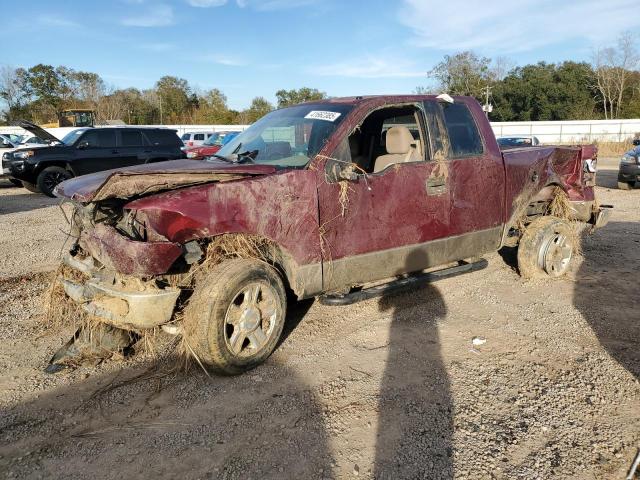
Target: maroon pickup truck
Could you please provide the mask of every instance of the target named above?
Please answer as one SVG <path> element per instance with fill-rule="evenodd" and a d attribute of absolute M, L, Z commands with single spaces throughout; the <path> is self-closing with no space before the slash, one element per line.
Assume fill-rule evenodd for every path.
<path fill-rule="evenodd" d="M 560 276 L 568 270 L 573 254 L 576 222 L 596 228 L 605 224 L 610 210 L 598 205 L 594 197 L 596 150 L 594 146 L 516 148 L 501 152 L 484 112 L 473 98 L 413 95 L 340 98 L 308 103 L 270 112 L 205 162 L 179 160 L 102 172 L 70 180 L 57 186 L 57 195 L 75 203 L 71 232 L 76 241 L 64 259 L 60 283 L 69 301 L 80 303 L 88 314 L 113 328 L 139 332 L 158 327 L 183 337 L 191 353 L 215 372 L 238 374 L 264 361 L 276 347 L 283 328 L 288 300 L 319 296 L 323 302 L 339 306 L 400 288 L 480 268 L 486 263 L 478 257 L 506 246 L 518 247 L 518 266 L 522 276 Z"/>

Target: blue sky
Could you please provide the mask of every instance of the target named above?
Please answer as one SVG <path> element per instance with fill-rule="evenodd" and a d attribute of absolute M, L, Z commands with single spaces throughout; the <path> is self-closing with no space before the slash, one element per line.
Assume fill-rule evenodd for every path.
<path fill-rule="evenodd" d="M 518 65 L 537 61 L 588 60 L 594 47 L 614 42 L 617 35 L 624 30 L 640 31 L 639 0 L 500 0 L 479 2 L 459 0 L 116 0 L 105 1 L 51 0 L 22 1 L 12 22 L 4 18 L 0 36 L 3 45 L 0 64 L 26 67 L 43 63 L 96 72 L 114 87 L 150 88 L 163 74 L 186 78 L 192 86 L 202 89 L 219 88 L 227 95 L 231 108 L 245 108 L 254 96 L 263 96 L 274 102 L 274 92 L 281 88 L 315 87 L 333 96 L 412 92 L 416 86 L 429 84 L 425 73 L 444 56 L 467 48 L 489 57 L 506 56 Z M 0 0 L 5 13 L 17 4 L 11 0 Z"/>

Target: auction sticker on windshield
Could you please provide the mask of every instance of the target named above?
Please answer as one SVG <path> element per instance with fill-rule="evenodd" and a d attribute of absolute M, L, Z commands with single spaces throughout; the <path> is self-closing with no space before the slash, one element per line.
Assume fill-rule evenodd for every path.
<path fill-rule="evenodd" d="M 311 111 L 303 118 L 308 119 L 312 119 L 323 120 L 333 122 L 342 114 L 338 112 L 326 111 Z"/>

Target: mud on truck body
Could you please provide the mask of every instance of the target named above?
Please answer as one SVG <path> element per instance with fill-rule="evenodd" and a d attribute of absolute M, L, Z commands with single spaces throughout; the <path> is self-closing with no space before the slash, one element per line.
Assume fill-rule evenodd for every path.
<path fill-rule="evenodd" d="M 519 271 L 525 276 L 560 276 L 567 271 L 575 249 L 574 225 L 604 226 L 609 210 L 598 205 L 594 196 L 596 153 L 594 146 L 570 147 L 542 146 L 500 151 L 486 116 L 475 99 L 411 95 L 344 98 L 302 104 L 269 113 L 220 150 L 217 155 L 202 162 L 179 160 L 92 174 L 61 183 L 56 194 L 74 204 L 71 232 L 76 241 L 64 258 L 58 285 L 69 302 L 79 305 L 86 314 L 112 328 L 141 333 L 158 327 L 182 336 L 191 354 L 202 364 L 217 372 L 238 374 L 263 362 L 274 351 L 283 329 L 288 300 L 318 297 L 327 304 L 344 304 L 388 292 L 396 287 L 480 268 L 483 261 L 470 260 L 507 245 L 518 246 Z"/>

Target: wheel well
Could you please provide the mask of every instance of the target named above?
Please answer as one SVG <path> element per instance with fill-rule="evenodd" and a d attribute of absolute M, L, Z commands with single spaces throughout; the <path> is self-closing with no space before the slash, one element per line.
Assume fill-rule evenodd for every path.
<path fill-rule="evenodd" d="M 38 165 L 35 171 L 36 176 L 40 174 L 43 170 L 49 167 L 55 166 L 63 168 L 71 173 L 76 176 L 75 172 L 72 170 L 67 161 L 58 160 L 60 161 L 54 161 L 43 163 Z"/>
<path fill-rule="evenodd" d="M 220 263 L 225 260 L 235 258 L 255 258 L 270 264 L 280 274 L 288 294 L 300 295 L 299 289 L 290 280 L 295 278 L 298 265 L 287 251 L 274 241 L 262 235 L 243 233 L 225 233 L 199 242 L 203 252 L 203 258 L 192 269 L 203 269 Z"/>

